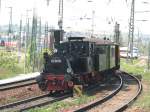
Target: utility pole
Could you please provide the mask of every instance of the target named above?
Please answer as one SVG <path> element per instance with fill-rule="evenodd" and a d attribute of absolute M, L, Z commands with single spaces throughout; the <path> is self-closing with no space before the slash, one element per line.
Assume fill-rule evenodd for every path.
<path fill-rule="evenodd" d="M 94 34 L 94 21 L 95 11 L 93 9 L 92 14 L 92 29 L 91 38 L 95 37 L 93 36 Z"/>
<path fill-rule="evenodd" d="M 46 0 L 47 2 L 47 6 L 49 6 L 49 4 L 50 0 Z"/>
<path fill-rule="evenodd" d="M 0 0 L 0 18 L 1 18 L 1 0 Z M 1 22 L 0 22 L 0 32 L 1 32 Z M 0 20 L 1 21 L 1 20 Z M 1 35 L 0 35 L 1 36 Z"/>
<path fill-rule="evenodd" d="M 140 49 L 140 39 L 141 41 L 140 36 L 140 32 L 138 28 L 138 35 L 137 44 L 137 48 Z"/>
<path fill-rule="evenodd" d="M 0 13 L 1 11 L 1 0 L 0 1 Z"/>
<path fill-rule="evenodd" d="M 26 30 L 25 43 L 24 41 L 25 45 L 25 58 L 24 69 L 24 73 L 26 73 L 27 63 L 27 50 L 30 42 L 28 41 L 30 40 L 29 37 L 29 21 L 28 12 L 32 10 L 26 10 Z"/>
<path fill-rule="evenodd" d="M 120 30 L 119 32 L 120 23 L 119 25 L 116 21 L 115 25 L 114 36 L 114 42 L 118 44 L 120 44 L 120 37 L 119 39 L 120 35 Z"/>
<path fill-rule="evenodd" d="M 37 27 L 38 31 L 38 35 L 37 38 L 38 36 L 37 44 L 37 48 L 38 56 L 39 58 L 42 51 L 41 37 L 41 17 L 39 17 L 38 20 L 38 29 Z M 38 68 L 37 66 L 38 70 L 39 72 L 41 67 L 41 65 L 40 67 L 41 63 L 41 59 L 39 59 L 37 60 L 38 64 Z"/>
<path fill-rule="evenodd" d="M 48 47 L 48 28 L 49 30 L 48 25 L 48 19 L 45 23 L 44 32 L 45 30 L 44 35 L 44 49 L 46 49 L 47 51 Z M 46 0 L 47 2 L 47 10 L 49 5 L 50 0 Z"/>
<path fill-rule="evenodd" d="M 31 55 L 32 58 L 31 58 L 33 61 L 32 65 L 33 67 L 33 73 L 35 70 L 35 61 L 36 53 L 35 55 L 37 48 L 36 50 L 36 45 L 37 31 L 37 15 L 35 7 L 33 10 L 33 16 L 32 27 L 32 31 L 31 44 L 31 53 L 30 51 Z"/>
<path fill-rule="evenodd" d="M 9 22 L 8 35 L 8 42 L 11 42 L 11 38 L 13 30 L 12 32 L 12 7 L 8 7 L 10 10 L 10 15 Z"/>
<path fill-rule="evenodd" d="M 41 47 L 41 18 L 40 16 L 38 23 L 39 23 L 38 26 L 38 42 L 39 52 L 41 52 L 42 47 L 41 49 L 42 45 Z"/>
<path fill-rule="evenodd" d="M 21 36 L 22 32 L 22 16 L 21 14 L 20 25 L 19 31 L 18 44 L 18 63 L 20 61 L 21 51 L 21 40 L 22 34 Z"/>
<path fill-rule="evenodd" d="M 91 38 L 94 38 L 94 27 L 95 25 L 94 24 L 95 12 L 93 5 L 94 6 L 92 3 L 92 16 L 91 21 L 92 19 L 91 30 Z M 93 3 L 94 3 L 93 0 L 89 0 L 86 2 Z"/>
<path fill-rule="evenodd" d="M 132 0 L 131 7 L 130 21 L 129 24 L 129 29 L 128 42 L 128 46 L 127 59 L 128 61 L 129 55 L 129 51 L 131 54 L 131 59 L 130 59 L 133 64 L 133 58 L 132 60 L 133 56 L 133 47 L 134 33 L 134 22 L 135 8 L 135 0 Z"/>
<path fill-rule="evenodd" d="M 58 19 L 58 25 L 60 30 L 64 29 L 63 28 L 63 0 L 59 0 L 59 6 Z"/>
<path fill-rule="evenodd" d="M 148 64 L 147 62 L 148 66 L 148 71 L 150 68 L 150 41 L 149 39 L 148 46 Z"/>
<path fill-rule="evenodd" d="M 58 24 L 60 30 L 61 30 L 60 34 L 61 32 L 60 36 L 62 37 L 60 37 L 62 41 L 63 39 L 63 0 L 59 0 L 59 6 L 58 19 Z"/>
<path fill-rule="evenodd" d="M 44 44 L 44 48 L 47 49 L 48 47 L 48 22 L 46 22 L 45 25 L 45 35 Z"/>
<path fill-rule="evenodd" d="M 29 16 L 29 12 L 32 10 L 26 10 L 26 45 L 27 49 L 30 43 L 30 27 L 29 22 L 30 24 Z"/>

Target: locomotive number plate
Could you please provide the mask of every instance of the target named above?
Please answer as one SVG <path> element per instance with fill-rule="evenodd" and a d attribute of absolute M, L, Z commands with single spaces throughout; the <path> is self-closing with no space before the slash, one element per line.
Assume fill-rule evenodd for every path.
<path fill-rule="evenodd" d="M 51 63 L 60 63 L 63 62 L 59 59 L 53 59 L 52 58 Z"/>

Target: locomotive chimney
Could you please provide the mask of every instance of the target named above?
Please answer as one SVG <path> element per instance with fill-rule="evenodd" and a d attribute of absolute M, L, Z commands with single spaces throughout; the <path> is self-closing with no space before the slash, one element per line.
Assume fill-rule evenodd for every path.
<path fill-rule="evenodd" d="M 57 48 L 61 41 L 63 41 L 63 32 L 65 32 L 63 30 L 52 30 L 50 31 L 50 40 L 51 42 L 50 43 L 51 45 L 50 44 L 51 48 L 55 47 L 54 48 Z M 54 46 L 52 47 L 52 46 Z"/>
<path fill-rule="evenodd" d="M 57 47 L 60 43 L 60 41 L 63 41 L 63 30 L 54 30 L 54 45 L 57 49 Z"/>

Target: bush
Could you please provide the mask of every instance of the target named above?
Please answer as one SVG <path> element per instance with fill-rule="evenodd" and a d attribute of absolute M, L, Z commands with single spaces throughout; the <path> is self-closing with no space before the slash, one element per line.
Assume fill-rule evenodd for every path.
<path fill-rule="evenodd" d="M 0 54 L 0 67 L 3 68 L 7 68 L 13 71 L 15 71 L 15 69 L 17 65 L 17 55 L 16 57 L 15 53 L 3 51 L 1 51 Z"/>

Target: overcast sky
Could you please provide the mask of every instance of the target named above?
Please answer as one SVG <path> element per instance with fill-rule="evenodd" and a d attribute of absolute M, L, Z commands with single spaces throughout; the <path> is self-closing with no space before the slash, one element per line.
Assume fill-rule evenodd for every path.
<path fill-rule="evenodd" d="M 94 28 L 95 32 L 99 32 L 106 33 L 112 31 L 113 31 L 113 27 L 116 21 L 120 24 L 120 30 L 123 32 L 128 32 L 128 25 L 130 14 L 130 8 L 131 0 L 127 0 L 128 1 L 126 4 L 126 0 L 112 0 L 109 4 L 109 0 L 90 0 L 94 2 L 88 2 L 89 0 L 64 0 L 64 28 L 67 30 L 86 31 L 91 30 L 92 20 L 87 20 L 86 18 L 92 18 L 92 10 L 96 11 L 95 12 L 94 21 Z M 60 0 L 50 0 L 49 7 L 46 7 L 46 0 L 2 0 L 0 23 L 1 25 L 6 24 L 8 24 L 9 20 L 9 15 L 10 9 L 6 7 L 8 7 L 12 6 L 13 8 L 13 24 L 19 24 L 19 20 L 21 17 L 21 13 L 23 16 L 24 22 L 25 24 L 25 20 L 26 10 L 33 9 L 33 7 L 37 7 L 37 11 L 39 16 L 41 16 L 43 25 L 45 21 L 49 21 L 49 24 L 53 26 L 58 27 L 57 25 L 58 19 L 58 1 Z M 135 13 L 135 31 L 136 32 L 138 28 L 141 32 L 149 34 L 150 24 L 150 12 L 146 13 Z M 150 0 L 135 0 L 135 11 L 150 11 L 150 4 Z M 149 21 L 144 22 L 140 21 L 136 21 L 137 20 L 142 20 L 144 19 L 149 20 Z M 29 17 L 33 18 L 32 17 L 32 11 L 29 12 Z M 143 1 L 148 2 L 149 2 L 149 4 L 143 4 Z M 85 18 L 86 19 L 79 19 L 81 18 Z"/>

